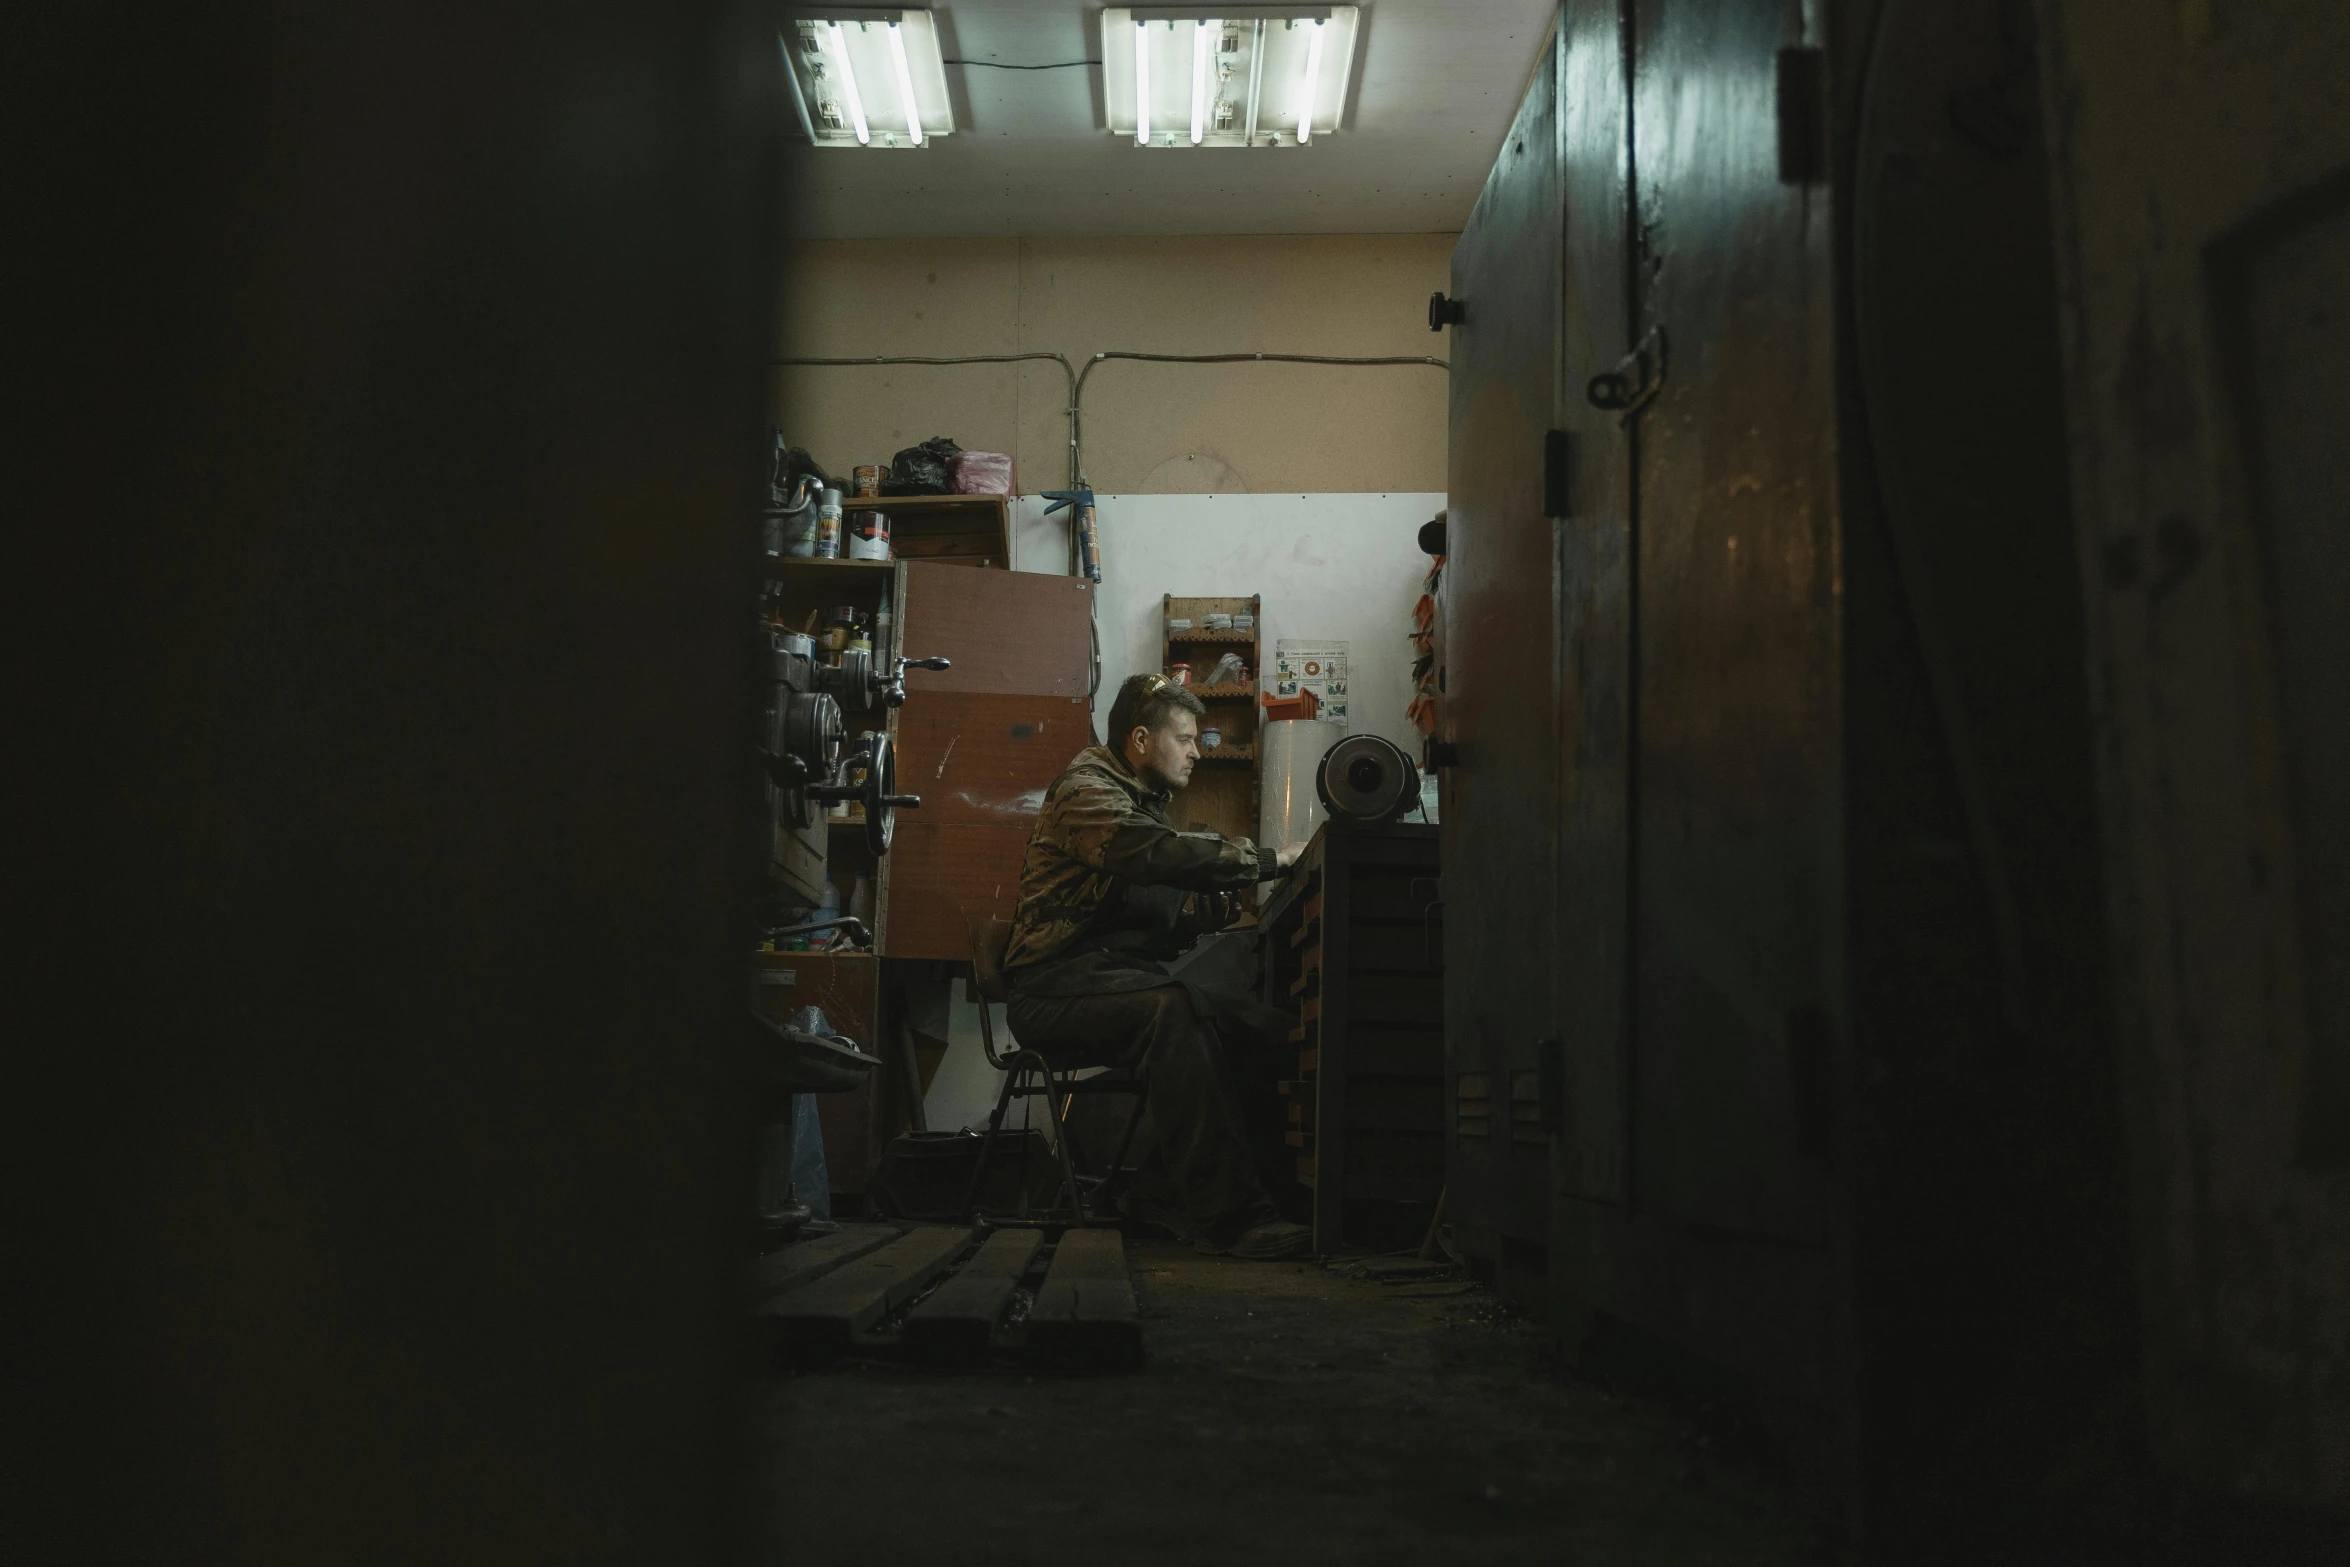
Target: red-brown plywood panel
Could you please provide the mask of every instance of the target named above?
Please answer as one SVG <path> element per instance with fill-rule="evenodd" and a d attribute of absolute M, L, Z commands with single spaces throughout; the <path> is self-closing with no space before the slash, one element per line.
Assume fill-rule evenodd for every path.
<path fill-rule="evenodd" d="M 968 920 L 977 917 L 1011 918 L 1017 904 L 1019 875 L 1032 824 L 1029 820 L 1008 823 L 923 821 L 916 812 L 899 816 L 891 856 L 892 895 L 885 951 L 889 957 L 967 960 L 969 953 Z"/>
<path fill-rule="evenodd" d="M 905 602 L 901 609 L 905 652 L 911 657 L 946 656 L 954 665 L 946 672 L 912 671 L 908 674 L 909 711 L 929 695 L 949 692 L 1022 693 L 1084 700 L 1088 697 L 1092 584 L 1080 578 L 1025 572 L 983 572 L 913 558 L 905 561 Z"/>
<path fill-rule="evenodd" d="M 1063 697 L 955 692 L 930 694 L 908 703 L 898 716 L 898 780 L 900 791 L 920 796 L 921 808 L 900 815 L 900 832 L 918 819 L 925 826 L 980 823 L 1017 826 L 1025 833 L 1036 817 L 1044 791 L 1093 739 L 1087 703 Z M 893 870 L 902 873 L 905 864 L 903 839 L 892 854 Z"/>

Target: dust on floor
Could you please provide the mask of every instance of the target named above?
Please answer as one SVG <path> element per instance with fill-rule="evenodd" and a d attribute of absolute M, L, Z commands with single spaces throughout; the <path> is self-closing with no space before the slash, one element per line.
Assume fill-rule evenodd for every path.
<path fill-rule="evenodd" d="M 1791 1503 L 1756 1475 L 1716 1460 L 1702 1436 L 1665 1409 L 1579 1383 L 1547 1365 L 1543 1336 L 1473 1285 L 1374 1283 L 1316 1262 L 1250 1263 L 1204 1257 L 1175 1241 L 1130 1240 L 1144 1322 L 1146 1367 L 1130 1375 L 1054 1378 L 1003 1368 L 945 1373 L 858 1359 L 761 1383 L 754 1389 L 767 1559 L 809 1563 L 1362 1564 L 1526 1563 L 1791 1564 L 1825 1560 Z"/>

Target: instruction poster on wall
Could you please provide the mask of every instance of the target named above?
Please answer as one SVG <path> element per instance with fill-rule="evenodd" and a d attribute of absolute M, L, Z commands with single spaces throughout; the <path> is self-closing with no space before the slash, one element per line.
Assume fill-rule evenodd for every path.
<path fill-rule="evenodd" d="M 1313 691 L 1319 703 L 1318 718 L 1343 725 L 1348 722 L 1348 643 L 1344 641 L 1313 641 L 1282 639 L 1277 641 L 1273 677 L 1273 695 L 1278 698 L 1294 697 L 1302 691 Z"/>

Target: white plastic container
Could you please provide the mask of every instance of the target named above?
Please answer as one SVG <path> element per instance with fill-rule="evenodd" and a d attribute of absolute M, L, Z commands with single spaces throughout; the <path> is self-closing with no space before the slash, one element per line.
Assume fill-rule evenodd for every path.
<path fill-rule="evenodd" d="M 1315 770 L 1323 755 L 1348 733 L 1344 725 L 1324 720 L 1275 720 L 1260 725 L 1258 735 L 1260 794 L 1259 844 L 1276 849 L 1306 842 L 1328 817 L 1315 788 Z"/>

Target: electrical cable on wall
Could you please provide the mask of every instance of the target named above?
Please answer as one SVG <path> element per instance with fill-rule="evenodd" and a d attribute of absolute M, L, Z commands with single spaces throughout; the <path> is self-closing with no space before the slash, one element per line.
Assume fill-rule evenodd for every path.
<path fill-rule="evenodd" d="M 1084 383 L 1103 362 L 1113 360 L 1161 363 L 1207 364 L 1228 363 L 1292 363 L 1343 366 L 1419 365 L 1449 370 L 1449 361 L 1431 356 L 1331 356 L 1259 352 L 1195 355 L 1150 353 L 1134 351 L 1101 351 L 1091 355 L 1084 371 L 1076 376 L 1071 387 L 1070 438 L 1073 466 L 1078 472 L 1075 484 L 1083 485 L 1081 457 L 1082 425 L 1081 406 Z"/>
<path fill-rule="evenodd" d="M 1449 361 L 1431 356 L 1337 356 L 1257 352 L 1193 355 L 1112 350 L 1093 353 L 1082 372 L 1075 371 L 1063 354 L 1044 351 L 994 355 L 938 356 L 796 357 L 773 359 L 770 366 L 854 367 L 858 366 L 999 364 L 1049 360 L 1060 365 L 1066 379 L 1070 492 L 1091 492 L 1082 467 L 1082 392 L 1086 379 L 1105 361 L 1194 364 L 1257 363 L 1289 363 L 1350 367 L 1393 366 L 1425 366 L 1449 371 Z M 1092 521 L 1092 507 L 1070 504 L 1070 575 L 1086 575 L 1083 528 Z M 1089 708 L 1100 687 L 1099 592 L 1090 595 L 1091 669 L 1089 675 Z"/>
<path fill-rule="evenodd" d="M 1079 376 L 1064 356 L 1050 350 L 1007 354 L 951 356 L 786 357 L 770 360 L 771 369 L 789 366 L 844 367 L 902 365 L 949 366 L 976 364 L 1012 364 L 1044 360 L 1058 364 L 1063 371 L 1069 401 L 1063 412 L 1069 423 L 1069 484 L 1072 489 L 1082 486 L 1076 436 L 1077 426 L 1075 402 Z M 1089 712 L 1100 685 L 1100 641 L 1098 623 L 1099 593 L 1089 594 Z M 1082 575 L 1079 522 L 1072 509 L 1069 575 Z"/>

